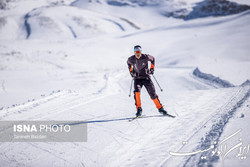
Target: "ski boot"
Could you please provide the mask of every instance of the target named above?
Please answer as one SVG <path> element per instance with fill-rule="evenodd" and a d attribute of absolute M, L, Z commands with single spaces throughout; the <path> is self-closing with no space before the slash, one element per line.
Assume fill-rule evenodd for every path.
<path fill-rule="evenodd" d="M 143 108 L 139 107 L 137 109 L 136 117 L 140 117 L 142 114 L 142 109 Z"/>
<path fill-rule="evenodd" d="M 159 110 L 160 113 L 164 115 L 167 115 L 167 110 L 166 112 L 162 106 Z"/>

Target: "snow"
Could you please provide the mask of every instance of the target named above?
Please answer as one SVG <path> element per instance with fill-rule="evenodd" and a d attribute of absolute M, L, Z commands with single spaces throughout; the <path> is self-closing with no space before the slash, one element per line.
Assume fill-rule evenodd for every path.
<path fill-rule="evenodd" d="M 222 166 L 222 158 L 217 156 L 211 156 L 211 150 L 191 156 L 173 156 L 169 152 L 191 152 L 208 149 L 216 140 L 217 144 L 241 128 L 241 133 L 228 141 L 228 148 L 238 144 L 240 136 L 245 146 L 250 143 L 248 130 L 249 125 L 250 88 L 249 84 L 250 68 L 249 49 L 250 23 L 250 10 L 236 14 L 220 17 L 212 17 L 199 18 L 187 21 L 170 17 L 165 17 L 161 11 L 168 10 L 186 9 L 189 13 L 200 0 L 184 1 L 177 0 L 164 2 L 167 6 L 158 7 L 163 1 L 144 1 L 138 4 L 133 1 L 112 1 L 130 4 L 125 6 L 110 5 L 111 1 L 97 0 L 91 3 L 85 0 L 49 1 L 41 0 L 37 1 L 25 0 L 23 1 L 11 1 L 5 10 L 0 11 L 0 120 L 71 120 L 88 121 L 88 142 L 70 143 L 71 142 L 58 143 L 54 142 L 24 143 L 4 142 L 0 143 L 0 166 L 181 166 Z M 156 59 L 155 76 L 163 89 L 162 93 L 152 77 L 159 98 L 170 114 L 176 115 L 176 118 L 164 117 L 151 117 L 138 119 L 131 122 L 127 120 L 135 115 L 134 97 L 128 98 L 131 80 L 126 64 L 127 58 L 133 54 L 133 48 L 135 44 L 140 44 L 144 53 L 152 54 Z M 248 166 L 250 160 L 248 153 L 243 161 L 236 157 L 238 150 L 234 150 L 225 157 L 223 166 Z M 142 102 L 143 114 L 151 116 L 160 115 L 143 87 L 142 92 Z M 241 4 L 250 4 L 241 0 Z"/>
<path fill-rule="evenodd" d="M 248 125 L 241 119 L 248 119 L 249 121 L 249 99 L 248 99 L 237 112 L 237 114 L 235 114 L 234 119 L 230 120 L 229 124 L 226 126 L 223 135 L 221 136 L 222 140 L 231 135 L 239 130 L 241 130 L 239 134 L 238 134 L 228 142 L 226 143 L 230 146 L 228 147 L 232 147 L 239 143 L 241 140 L 243 144 L 243 148 L 245 146 L 247 146 L 249 140 L 250 133 L 249 135 Z M 244 164 L 245 159 L 241 159 L 241 157 L 237 157 L 235 156 L 239 154 L 238 150 L 233 150 L 224 160 L 224 166 L 233 166 L 237 165 L 242 166 L 246 165 Z M 220 165 L 217 161 L 216 166 L 221 166 L 221 163 Z M 246 157 L 248 154 L 246 154 L 247 150 L 244 151 L 246 151 L 245 153 Z M 236 160 L 237 158 L 237 162 Z"/>

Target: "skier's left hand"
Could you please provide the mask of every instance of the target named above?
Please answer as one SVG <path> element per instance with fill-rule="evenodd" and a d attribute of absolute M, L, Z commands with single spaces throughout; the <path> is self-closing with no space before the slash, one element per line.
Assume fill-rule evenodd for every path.
<path fill-rule="evenodd" d="M 154 68 L 150 68 L 150 74 L 152 74 L 153 76 L 154 72 Z"/>

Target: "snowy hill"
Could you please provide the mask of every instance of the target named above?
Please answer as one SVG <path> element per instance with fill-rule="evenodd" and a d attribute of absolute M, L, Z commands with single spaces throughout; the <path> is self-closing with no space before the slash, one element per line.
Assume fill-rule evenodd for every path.
<path fill-rule="evenodd" d="M 18 39 L 33 38 L 37 39 L 42 38 L 50 39 L 81 38 L 86 38 L 98 35 L 123 31 L 128 31 L 158 24 L 163 20 L 169 21 L 161 17 L 166 17 L 180 18 L 186 20 L 211 16 L 225 16 L 239 13 L 250 9 L 250 6 L 227 1 L 228 0 L 207 0 L 203 1 L 199 0 L 185 1 L 174 0 L 170 1 L 162 0 L 140 1 L 126 0 L 128 1 L 115 0 L 99 1 L 101 0 L 91 1 L 86 0 L 66 1 L 57 1 L 59 0 L 49 1 L 41 0 L 37 2 L 31 0 L 19 1 L 14 0 L 6 2 L 2 1 L 0 5 L 1 10 L 0 25 L 0 34 L 2 39 Z M 149 14 L 147 21 L 143 18 Z"/>
<path fill-rule="evenodd" d="M 130 0 L 36 0 L 12 0 L 0 2 L 0 120 L 58 120 L 62 121 L 71 120 L 87 123 L 88 129 L 88 142 L 65 142 L 61 143 L 51 142 L 0 142 L 0 166 L 108 166 L 219 166 L 248 166 L 250 159 L 248 149 L 250 141 L 249 127 L 250 91 L 250 50 L 249 46 L 250 26 L 250 21 L 249 1 L 243 0 L 228 1 L 224 0 L 144 0 L 140 1 Z M 134 99 L 128 97 L 131 81 L 126 62 L 128 57 L 133 54 L 133 46 L 140 43 L 144 52 L 153 55 L 156 59 L 155 75 L 164 91 L 160 92 L 157 83 L 153 80 L 158 95 L 168 112 L 177 118 L 161 117 L 144 88 L 142 90 L 142 104 L 143 112 L 147 117 L 128 122 L 135 114 Z M 225 156 L 216 154 L 216 150 L 203 151 L 211 147 L 218 149 L 225 147 L 221 142 L 233 133 L 237 134 L 226 142 L 228 149 L 235 148 Z M 198 152 L 183 156 L 174 155 L 174 153 L 189 153 Z M 239 151 L 244 148 L 246 152 Z M 1 129 L 1 133 L 7 129 Z"/>

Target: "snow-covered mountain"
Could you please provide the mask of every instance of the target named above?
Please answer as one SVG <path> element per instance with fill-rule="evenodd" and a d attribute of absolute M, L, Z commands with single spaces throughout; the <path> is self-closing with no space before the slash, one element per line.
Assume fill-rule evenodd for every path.
<path fill-rule="evenodd" d="M 21 0 L 2 0 L 0 6 L 0 120 L 72 120 L 85 121 L 88 126 L 88 141 L 83 143 L 77 142 L 66 142 L 62 143 L 50 142 L 21 142 L 0 142 L 0 166 L 113 166 L 223 166 L 248 166 L 250 159 L 248 151 L 250 140 L 249 128 L 250 108 L 250 50 L 249 46 L 250 26 L 250 2 L 246 0 L 140 0 Z M 176 118 L 160 117 L 158 112 L 144 88 L 142 90 L 142 104 L 143 112 L 147 117 L 128 122 L 130 118 L 134 117 L 136 111 L 133 98 L 128 97 L 131 81 L 126 62 L 128 57 L 133 54 L 133 48 L 135 44 L 140 44 L 144 53 L 152 54 L 156 59 L 155 76 L 163 90 L 162 93 L 152 77 L 157 93 L 161 101 L 170 114 L 176 115 Z M 225 148 L 225 139 L 233 134 L 236 134 L 226 142 L 228 154 L 218 155 L 218 149 Z M 183 156 L 174 155 L 174 153 L 189 153 L 197 153 Z"/>
<path fill-rule="evenodd" d="M 245 11 L 250 9 L 250 6 L 246 5 L 241 5 L 234 2 L 232 2 L 225 0 L 208 0 L 198 3 L 188 15 L 183 18 L 186 20 L 193 19 L 202 17 L 215 16 L 223 16 L 235 14 Z"/>
<path fill-rule="evenodd" d="M 1 25 L 0 34 L 2 39 L 18 39 L 33 38 L 37 39 L 42 38 L 50 39 L 67 38 L 86 38 L 93 36 L 109 33 L 133 30 L 142 28 L 144 24 L 155 25 L 161 16 L 177 18 L 188 20 L 202 17 L 215 16 L 222 16 L 236 14 L 250 9 L 250 6 L 239 4 L 225 0 L 207 0 L 203 1 L 199 0 L 186 1 L 174 0 L 144 0 L 140 1 L 128 0 L 106 0 L 108 1 L 100 0 L 92 1 L 87 0 L 65 1 L 57 1 L 59 0 L 49 1 L 41 0 L 37 2 L 31 0 L 19 1 L 13 0 L 11 1 L 1 1 L 0 8 L 1 8 L 0 27 Z M 144 14 L 156 16 L 157 17 L 147 17 L 150 19 L 144 20 Z"/>

